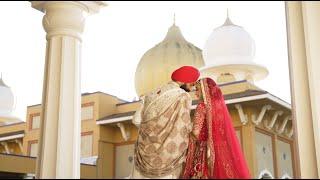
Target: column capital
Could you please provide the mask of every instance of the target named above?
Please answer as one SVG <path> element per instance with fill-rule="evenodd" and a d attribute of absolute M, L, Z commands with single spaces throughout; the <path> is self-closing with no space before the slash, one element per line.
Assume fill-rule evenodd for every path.
<path fill-rule="evenodd" d="M 83 8 L 84 11 L 91 14 L 98 13 L 100 9 L 108 4 L 102 1 L 29 1 L 31 2 L 31 6 L 36 9 L 40 11 L 45 13 L 46 7 L 48 4 L 59 3 L 72 3 L 78 5 L 78 6 Z"/>
<path fill-rule="evenodd" d="M 52 36 L 59 35 L 71 36 L 81 40 L 81 35 L 83 31 L 85 22 L 85 14 L 93 14 L 99 12 L 100 8 L 107 5 L 105 2 L 99 1 L 31 1 L 31 6 L 36 9 L 40 11 L 45 13 L 42 23 L 44 28 L 47 33 L 47 39 L 50 39 Z"/>

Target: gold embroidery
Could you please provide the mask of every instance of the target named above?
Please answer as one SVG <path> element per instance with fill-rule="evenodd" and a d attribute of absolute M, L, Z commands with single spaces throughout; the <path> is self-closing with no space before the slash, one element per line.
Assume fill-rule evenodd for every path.
<path fill-rule="evenodd" d="M 187 139 L 188 137 L 188 131 L 186 126 L 184 126 L 180 129 L 180 133 L 179 133 L 182 138 Z"/>
<path fill-rule="evenodd" d="M 160 167 L 162 164 L 162 160 L 158 155 L 153 161 L 153 165 L 157 167 Z"/>
<path fill-rule="evenodd" d="M 176 146 L 175 142 L 172 141 L 168 143 L 166 148 L 168 153 L 172 154 L 176 152 L 176 150 L 177 146 Z"/>
<path fill-rule="evenodd" d="M 179 149 L 180 153 L 183 153 L 187 148 L 187 143 L 185 142 L 183 142 L 179 145 Z"/>
<path fill-rule="evenodd" d="M 134 153 L 135 163 L 135 167 L 143 176 L 154 178 L 170 174 L 179 169 L 184 161 L 184 157 L 187 149 L 188 137 L 184 138 L 175 138 L 173 142 L 172 139 L 179 134 L 185 134 L 185 132 L 179 132 L 181 131 L 180 127 L 189 127 L 191 123 L 190 117 L 188 122 L 187 117 L 185 113 L 190 113 L 190 105 L 186 109 L 186 104 L 191 103 L 191 97 L 177 86 L 168 85 L 162 88 L 160 94 L 145 95 L 145 102 L 143 112 L 141 116 L 141 123 L 138 137 Z M 186 143 L 185 147 L 181 144 Z M 171 88 L 177 88 L 174 90 Z"/>
<path fill-rule="evenodd" d="M 170 135 L 168 136 L 172 139 L 175 138 L 175 137 L 178 133 L 178 131 L 176 127 L 173 127 L 173 128 Z"/>
<path fill-rule="evenodd" d="M 182 119 L 185 123 L 189 123 L 191 121 L 190 114 L 188 112 L 184 112 L 182 115 Z"/>
<path fill-rule="evenodd" d="M 146 152 L 149 153 L 154 153 L 156 151 L 156 147 L 152 144 L 150 145 L 146 148 Z"/>

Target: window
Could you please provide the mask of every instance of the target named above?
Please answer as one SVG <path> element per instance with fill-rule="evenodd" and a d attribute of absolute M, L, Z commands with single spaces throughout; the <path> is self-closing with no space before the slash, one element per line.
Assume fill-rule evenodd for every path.
<path fill-rule="evenodd" d="M 30 140 L 28 149 L 29 155 L 29 156 L 33 157 L 37 157 L 38 153 L 38 141 L 37 140 L 35 141 L 31 141 Z"/>
<path fill-rule="evenodd" d="M 34 113 L 36 114 L 31 114 L 30 117 L 29 130 L 39 129 L 40 127 L 40 113 Z"/>
<path fill-rule="evenodd" d="M 40 115 L 38 116 L 34 116 L 32 120 L 32 129 L 36 129 L 40 128 Z"/>
<path fill-rule="evenodd" d="M 93 103 L 85 103 L 87 104 L 83 104 L 81 110 L 81 120 L 92 120 L 94 118 L 93 115 L 93 109 L 94 111 L 93 106 L 94 108 Z"/>
<path fill-rule="evenodd" d="M 86 133 L 82 133 L 81 138 L 81 157 L 88 157 L 92 156 L 93 152 L 93 136 L 92 132 L 84 132 Z"/>
<path fill-rule="evenodd" d="M 278 138 L 276 142 L 277 144 L 277 153 L 276 151 L 277 159 L 278 159 L 277 164 L 279 174 L 279 178 L 283 176 L 282 180 L 285 177 L 293 177 L 294 175 L 293 165 L 292 152 L 293 150 L 291 144 L 293 142 L 287 141 L 284 139 Z"/>
<path fill-rule="evenodd" d="M 275 169 L 274 162 L 274 150 L 272 138 L 270 135 L 258 130 L 257 130 L 255 134 L 256 158 L 257 162 L 257 168 L 258 172 L 262 172 L 264 169 L 268 169 L 268 171 L 272 176 L 274 173 L 274 167 Z"/>

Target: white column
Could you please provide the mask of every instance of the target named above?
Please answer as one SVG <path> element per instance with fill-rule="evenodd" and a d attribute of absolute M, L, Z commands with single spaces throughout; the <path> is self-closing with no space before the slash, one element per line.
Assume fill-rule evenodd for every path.
<path fill-rule="evenodd" d="M 98 1 L 32 1 L 32 7 L 45 13 L 42 23 L 47 34 L 46 61 L 45 65 L 43 90 L 42 111 L 41 137 L 39 144 L 39 154 L 37 163 L 36 174 L 36 178 L 80 178 L 80 155 L 81 123 L 80 116 L 81 104 L 80 77 L 81 35 L 83 31 L 85 22 L 85 14 L 98 12 L 99 8 L 105 4 Z"/>
<path fill-rule="evenodd" d="M 291 84 L 291 88 L 294 120 L 293 125 L 297 142 L 296 146 L 298 151 L 298 157 L 297 157 L 299 164 L 298 170 L 301 178 L 319 178 L 320 172 L 320 123 L 320 98 L 319 94 L 320 90 L 320 73 L 319 69 L 320 65 L 320 33 L 319 35 L 320 27 L 319 21 L 320 17 L 320 2 L 312 2 L 290 1 L 286 3 L 286 8 L 288 40 L 289 63 Z"/>
<path fill-rule="evenodd" d="M 320 2 L 303 2 L 302 5 L 303 16 L 304 26 L 305 42 L 306 50 L 307 61 L 308 73 L 309 87 L 310 99 L 312 115 L 313 128 L 314 132 L 314 137 L 317 161 L 318 179 L 320 175 L 320 116 L 320 98 L 319 94 L 320 90 L 320 73 L 319 69 L 320 65 L 320 36 L 319 31 L 320 33 L 320 27 L 319 23 L 320 19 Z"/>

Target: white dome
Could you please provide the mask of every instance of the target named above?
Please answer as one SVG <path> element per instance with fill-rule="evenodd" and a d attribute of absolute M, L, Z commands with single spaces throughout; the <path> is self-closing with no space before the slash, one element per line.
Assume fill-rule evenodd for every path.
<path fill-rule="evenodd" d="M 251 64 L 255 54 L 255 42 L 247 32 L 242 27 L 232 24 L 228 17 L 225 24 L 215 29 L 211 34 L 205 44 L 203 51 L 203 56 L 206 66 L 214 66 L 232 64 Z"/>
<path fill-rule="evenodd" d="M 4 83 L 1 78 L 0 80 L 0 116 L 5 114 L 9 114 L 13 111 L 14 101 L 14 96 L 10 88 L 6 85 Z"/>
<path fill-rule="evenodd" d="M 258 80 L 265 78 L 268 74 L 268 70 L 263 66 L 257 64 L 253 62 L 255 54 L 255 43 L 252 37 L 240 26 L 233 24 L 228 16 L 225 22 L 222 26 L 215 29 L 214 30 L 209 37 L 203 49 L 202 53 L 205 64 L 205 66 L 200 69 L 201 72 L 204 77 L 208 76 L 213 78 L 217 81 L 219 79 L 225 82 L 230 81 L 236 81 L 245 79 L 252 82 Z M 230 78 L 221 78 L 224 76 L 228 76 Z"/>

